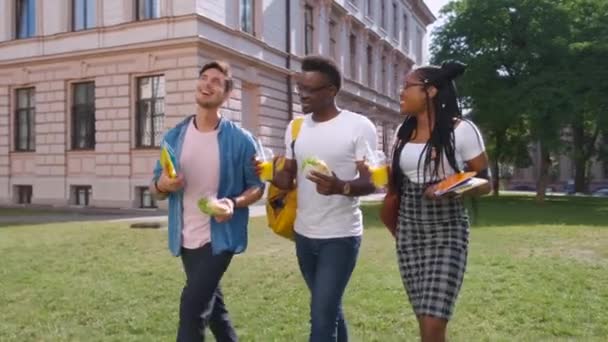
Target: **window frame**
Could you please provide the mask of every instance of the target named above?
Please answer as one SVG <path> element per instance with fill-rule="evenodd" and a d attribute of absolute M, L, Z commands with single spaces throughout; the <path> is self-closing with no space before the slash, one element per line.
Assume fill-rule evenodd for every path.
<path fill-rule="evenodd" d="M 35 87 L 23 88 L 15 89 L 15 106 L 13 130 L 14 136 L 14 152 L 34 152 L 36 149 L 35 139 L 36 115 Z M 27 128 L 26 131 L 27 131 L 25 143 L 25 147 L 22 147 L 21 140 L 23 139 L 20 128 L 21 126 L 23 116 L 25 120 Z M 21 92 L 27 92 L 27 107 L 20 107 L 21 105 L 19 100 Z"/>
<path fill-rule="evenodd" d="M 164 128 L 164 120 L 166 116 L 166 106 L 165 102 L 166 92 L 166 80 L 164 74 L 155 74 L 151 75 L 141 76 L 136 78 L 136 96 L 135 111 L 136 115 L 135 122 L 135 133 L 136 137 L 135 142 L 135 147 L 139 149 L 159 148 Z M 152 79 L 154 78 L 162 78 L 164 85 L 163 87 L 165 90 L 162 97 L 154 97 L 143 99 L 141 92 L 141 81 L 144 79 Z M 144 140 L 145 130 L 143 126 L 145 123 L 145 118 L 142 118 L 143 114 L 142 107 L 145 102 L 150 103 L 150 144 L 144 144 Z M 155 119 L 161 117 L 162 117 L 163 124 L 158 133 L 155 129 Z M 162 102 L 163 109 L 162 113 L 156 113 L 156 106 L 157 102 Z"/>
<path fill-rule="evenodd" d="M 399 84 L 400 82 L 399 63 L 394 62 L 396 63 L 393 63 L 393 73 L 394 77 L 393 82 L 394 82 L 393 89 L 395 98 L 400 98 L 400 91 L 401 85 Z"/>
<path fill-rule="evenodd" d="M 305 55 L 314 54 L 314 29 L 315 31 L 314 22 L 314 9 L 310 4 L 305 4 L 304 9 L 304 51 Z"/>
<path fill-rule="evenodd" d="M 369 19 L 373 18 L 374 12 L 372 3 L 374 2 L 371 0 L 366 0 L 365 11 L 365 13 L 366 17 L 371 18 Z"/>
<path fill-rule="evenodd" d="M 330 55 L 336 62 L 338 58 L 338 30 L 339 26 L 338 25 L 338 21 L 331 18 L 329 22 L 329 45 L 330 43 L 329 49 Z"/>
<path fill-rule="evenodd" d="M 398 38 L 398 17 L 399 19 L 398 12 L 398 5 L 396 1 L 393 1 L 392 6 L 393 4 L 393 33 L 392 35 L 393 39 L 397 40 Z"/>
<path fill-rule="evenodd" d="M 136 187 L 139 200 L 139 208 L 144 209 L 154 209 L 158 208 L 158 205 L 155 199 L 149 190 L 149 187 L 145 186 Z M 144 202 L 144 198 L 146 195 L 146 191 L 151 203 L 147 206 Z"/>
<path fill-rule="evenodd" d="M 388 93 L 388 87 L 387 76 L 388 74 L 386 64 L 388 58 L 387 58 L 386 54 L 382 53 L 381 54 L 381 87 L 380 91 L 383 95 L 390 96 L 386 93 Z"/>
<path fill-rule="evenodd" d="M 357 75 L 357 51 L 358 47 L 357 46 L 358 42 L 355 33 L 351 32 L 349 36 L 349 46 L 350 68 L 350 76 L 352 80 L 356 79 Z"/>
<path fill-rule="evenodd" d="M 239 27 L 241 31 L 256 37 L 256 0 L 239 0 Z M 243 12 L 245 7 L 245 3 L 249 3 L 250 12 L 248 18 Z M 247 30 L 245 19 L 250 19 L 250 30 Z"/>
<path fill-rule="evenodd" d="M 373 54 L 374 56 L 373 50 L 373 46 L 370 44 L 368 44 L 366 50 L 366 54 L 367 74 L 367 85 L 371 88 L 373 88 L 372 80 L 373 72 Z"/>
<path fill-rule="evenodd" d="M 37 25 L 36 20 L 37 20 L 36 9 L 36 0 L 17 0 L 14 2 L 15 8 L 14 14 L 15 24 L 15 39 L 26 39 L 31 38 L 36 36 L 37 29 Z M 20 9 L 23 5 L 24 2 L 28 2 L 27 11 L 25 14 L 25 18 L 26 22 L 25 27 L 25 32 L 22 32 L 21 27 L 23 25 L 22 20 L 22 16 L 20 16 Z"/>
<path fill-rule="evenodd" d="M 33 191 L 33 186 L 31 185 L 24 184 L 14 185 L 14 189 L 17 195 L 15 199 L 17 204 L 24 204 L 22 205 L 30 204 L 32 203 Z"/>
<path fill-rule="evenodd" d="M 95 81 L 72 83 L 71 125 L 71 150 L 94 150 L 96 143 L 95 136 L 96 132 L 95 121 L 96 123 L 95 94 Z M 86 89 L 87 95 L 86 93 L 87 100 L 91 100 L 93 101 L 79 104 L 76 103 L 77 97 L 77 88 L 82 86 L 86 86 L 91 88 Z M 80 136 L 79 132 L 82 125 L 89 126 L 87 132 L 84 136 Z M 80 143 L 81 139 L 85 140 L 82 144 Z M 93 97 L 89 98 L 90 94 Z M 85 123 L 81 122 L 82 119 Z"/>
<path fill-rule="evenodd" d="M 140 21 L 151 20 L 157 19 L 161 17 L 160 8 L 160 0 L 135 0 L 135 17 L 136 21 Z M 152 6 L 152 9 L 147 9 L 149 8 L 145 5 L 154 4 L 156 5 L 156 7 Z M 143 4 L 143 12 L 144 10 L 143 17 L 141 14 L 142 6 Z M 148 12 L 150 12 L 150 16 L 148 16 Z"/>
<path fill-rule="evenodd" d="M 73 32 L 75 32 L 92 29 L 97 26 L 97 22 L 96 18 L 97 14 L 97 0 L 71 0 L 71 12 L 72 16 L 71 27 Z M 83 1 L 83 26 L 79 28 L 77 27 L 76 18 L 77 18 L 76 3 L 78 1 Z M 89 20 L 88 13 L 88 5 L 92 5 L 94 9 L 93 16 L 93 23 L 90 25 L 88 24 Z M 88 3 L 92 1 L 92 4 Z"/>
<path fill-rule="evenodd" d="M 86 207 L 90 206 L 90 204 L 92 196 L 92 186 L 88 185 L 76 185 L 72 186 L 74 198 L 74 205 L 78 206 L 82 206 Z M 80 192 L 84 190 L 84 204 L 80 203 Z"/>
<path fill-rule="evenodd" d="M 403 36 L 403 47 L 406 52 L 409 52 L 409 18 L 407 13 L 403 13 L 403 25 L 404 29 Z"/>
<path fill-rule="evenodd" d="M 381 13 L 379 14 L 381 15 L 380 22 L 380 28 L 384 30 L 385 32 L 388 28 L 387 29 L 386 8 L 386 1 L 384 0 L 380 0 L 381 7 L 380 10 Z"/>

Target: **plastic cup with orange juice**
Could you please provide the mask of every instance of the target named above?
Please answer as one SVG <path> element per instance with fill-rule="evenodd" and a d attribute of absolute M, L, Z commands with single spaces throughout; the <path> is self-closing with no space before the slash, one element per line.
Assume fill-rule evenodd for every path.
<path fill-rule="evenodd" d="M 261 164 L 262 172 L 261 170 L 260 178 L 265 181 L 271 181 L 273 178 L 273 162 L 271 161 L 262 161 Z"/>
<path fill-rule="evenodd" d="M 261 171 L 260 175 L 260 179 L 264 181 L 271 181 L 273 178 L 273 164 L 274 154 L 272 150 L 261 145 L 261 141 L 260 143 L 258 139 L 257 155 L 256 158 L 260 163 Z"/>
<path fill-rule="evenodd" d="M 389 178 L 387 159 L 383 151 L 374 151 L 368 161 L 371 177 L 372 183 L 378 188 L 383 188 L 388 184 Z"/>

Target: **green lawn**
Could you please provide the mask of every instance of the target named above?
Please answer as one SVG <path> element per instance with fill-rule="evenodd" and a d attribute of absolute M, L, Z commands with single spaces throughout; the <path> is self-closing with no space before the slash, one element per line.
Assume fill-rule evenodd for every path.
<path fill-rule="evenodd" d="M 542 206 L 525 197 L 509 197 L 498 200 L 484 198 L 479 204 L 478 225 L 472 229 L 468 270 L 454 318 L 449 327 L 450 341 L 604 341 L 608 335 L 608 200 L 586 198 L 552 198 Z M 174 341 L 177 318 L 178 299 L 183 281 L 180 260 L 170 256 L 166 248 L 166 230 L 129 229 L 126 224 L 80 223 L 10 227 L 0 229 L 0 341 Z M 261 220 L 255 219 L 251 228 L 250 248 L 244 255 L 236 257 L 223 282 L 228 304 L 242 341 L 305 341 L 308 327 L 308 295 L 298 271 L 292 244 L 272 235 Z M 367 227 L 359 261 L 345 297 L 345 309 L 354 341 L 416 341 L 417 325 L 406 298 L 397 269 L 393 243 L 384 229 L 379 227 L 375 206 L 365 207 Z"/>

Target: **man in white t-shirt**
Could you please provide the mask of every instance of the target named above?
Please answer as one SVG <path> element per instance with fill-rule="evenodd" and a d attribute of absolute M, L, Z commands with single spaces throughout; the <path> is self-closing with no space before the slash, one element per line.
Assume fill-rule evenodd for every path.
<path fill-rule="evenodd" d="M 363 230 L 362 216 L 359 206 L 359 197 L 376 191 L 370 179 L 370 173 L 364 161 L 368 151 L 375 151 L 377 142 L 376 129 L 370 120 L 363 116 L 336 107 L 335 98 L 341 87 L 341 74 L 334 62 L 322 57 L 310 57 L 303 59 L 301 72 L 296 79 L 303 112 L 312 114 L 306 116 L 296 141 L 292 146 L 291 123 L 286 131 L 285 141 L 287 146 L 285 169 L 274 176 L 273 183 L 279 188 L 290 189 L 296 179 L 298 189 L 297 214 L 295 225 L 295 241 L 297 257 L 302 274 L 311 293 L 311 326 L 310 341 L 348 341 L 348 334 L 341 303 L 343 294 L 355 266 Z M 324 161 L 331 171 L 330 175 L 313 171 L 309 168 L 301 168 L 310 157 Z"/>

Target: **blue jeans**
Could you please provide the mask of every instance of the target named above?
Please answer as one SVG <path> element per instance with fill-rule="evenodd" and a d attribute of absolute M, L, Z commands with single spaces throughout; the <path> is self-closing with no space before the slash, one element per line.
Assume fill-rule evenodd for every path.
<path fill-rule="evenodd" d="M 312 239 L 296 234 L 295 241 L 297 258 L 301 272 L 311 293 L 311 302 L 310 307 L 311 325 L 310 342 L 348 342 L 348 334 L 346 321 L 342 309 L 342 299 L 344 292 L 355 266 L 361 241 L 361 236 L 353 237 L 322 239 Z"/>

